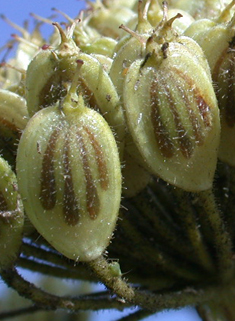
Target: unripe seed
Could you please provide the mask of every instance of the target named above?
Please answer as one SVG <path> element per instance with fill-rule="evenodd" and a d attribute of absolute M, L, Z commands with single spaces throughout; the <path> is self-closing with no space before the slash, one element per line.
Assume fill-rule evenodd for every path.
<path fill-rule="evenodd" d="M 207 189 L 211 187 L 215 171 L 220 130 L 219 114 L 216 100 L 212 85 L 206 71 L 198 62 L 187 48 L 179 42 L 164 43 L 159 51 L 153 51 L 146 60 L 138 60 L 132 64 L 127 73 L 123 90 L 125 110 L 129 129 L 138 148 L 152 172 L 172 184 L 189 191 L 198 191 Z"/>
<path fill-rule="evenodd" d="M 170 3 L 173 8 L 176 8 L 181 9 L 189 13 L 193 18 L 197 19 L 201 19 L 207 17 L 215 17 L 220 13 L 221 7 L 221 1 L 219 0 L 199 0 L 195 1 L 181 0 L 170 0 Z"/>
<path fill-rule="evenodd" d="M 235 76 L 234 63 L 235 58 L 234 51 L 235 41 L 234 43 L 235 31 L 234 26 L 235 20 L 235 16 L 228 22 L 230 16 L 230 12 L 235 3 L 233 0 L 224 10 L 218 18 L 213 21 L 208 19 L 199 20 L 192 24 L 184 33 L 197 41 L 202 48 L 208 61 L 211 71 L 218 103 L 221 113 L 221 139 L 219 153 L 219 159 L 235 167 L 235 144 L 231 137 L 234 136 L 235 130 L 235 124 L 234 101 L 235 97 L 234 90 L 234 80 Z"/>
<path fill-rule="evenodd" d="M 0 139 L 0 146 L 1 154 L 11 165 L 15 165 L 15 160 L 17 145 L 22 131 L 25 127 L 27 123 L 28 119 L 28 113 L 25 99 L 18 95 L 14 93 L 4 89 L 0 89 Z"/>
<path fill-rule="evenodd" d="M 98 59 L 91 55 L 81 52 L 74 42 L 61 28 L 56 25 L 59 29 L 62 41 L 59 47 L 55 50 L 48 49 L 39 53 L 31 62 L 27 71 L 26 83 L 27 93 L 27 103 L 30 117 L 39 110 L 54 104 L 65 96 L 76 72 L 77 65 L 76 60 L 82 62 L 79 71 L 79 75 L 76 86 L 79 94 L 82 94 L 85 102 L 88 106 L 100 112 L 114 130 L 121 154 L 122 154 L 123 144 L 125 132 L 125 125 L 123 111 L 115 88 L 109 76 Z M 36 85 L 34 79 L 37 78 Z"/>
<path fill-rule="evenodd" d="M 53 10 L 61 14 L 72 24 L 76 23 L 73 34 L 73 39 L 76 44 L 83 52 L 87 53 L 91 53 L 100 54 L 110 57 L 112 57 L 114 48 L 116 44 L 116 40 L 110 37 L 105 37 L 100 34 L 95 28 L 88 26 L 90 16 L 84 17 L 84 11 L 81 11 L 78 17 L 78 23 L 73 19 L 66 14 L 57 9 L 53 8 Z"/>
<path fill-rule="evenodd" d="M 129 35 L 120 39 L 116 46 L 114 50 L 114 58 L 111 69 L 109 74 L 122 101 L 122 93 L 123 83 L 125 76 L 126 72 L 133 61 L 137 59 L 145 57 L 146 42 L 152 32 L 153 28 L 147 18 L 147 8 L 142 9 L 140 1 L 138 11 L 138 18 L 136 24 L 136 32 L 134 32 L 128 28 L 122 25 L 120 27 L 129 33 Z"/>
<path fill-rule="evenodd" d="M 81 95 L 77 98 L 76 91 L 76 80 L 74 80 L 71 88 L 65 99 L 60 104 L 41 110 L 32 117 L 27 126 L 20 141 L 17 157 L 17 174 L 20 192 L 25 202 L 26 213 L 33 224 L 46 240 L 60 252 L 69 258 L 76 260 L 85 261 L 93 260 L 102 253 L 110 241 L 115 225 L 119 209 L 121 192 L 121 180 L 120 165 L 117 147 L 112 131 L 102 116 L 95 111 L 85 106 Z"/>
<path fill-rule="evenodd" d="M 0 269 L 9 267 L 13 264 L 17 257 L 21 243 L 22 234 L 23 232 L 24 216 L 22 204 L 20 200 L 19 195 L 17 189 L 17 184 L 16 177 L 10 166 L 8 164 L 1 156 L 0 159 L 0 254 Z"/>
<path fill-rule="evenodd" d="M 30 117 L 33 115 L 40 109 L 54 104 L 65 96 L 67 92 L 66 88 L 66 84 L 69 85 L 72 81 L 76 68 L 76 61 L 79 50 L 74 42 L 70 37 L 74 27 L 73 25 L 66 35 L 59 25 L 55 24 L 61 33 L 61 44 L 55 50 L 51 50 L 50 47 L 41 50 L 30 63 L 27 70 L 26 79 L 26 98 Z"/>
<path fill-rule="evenodd" d="M 89 20 L 89 26 L 96 28 L 102 35 L 116 39 L 120 36 L 121 32 L 119 28 L 120 24 L 125 24 L 132 18 L 136 15 L 132 10 L 124 6 L 119 6 L 115 3 L 107 7 L 99 0 L 95 2 L 89 2 L 92 9 L 92 13 Z"/>

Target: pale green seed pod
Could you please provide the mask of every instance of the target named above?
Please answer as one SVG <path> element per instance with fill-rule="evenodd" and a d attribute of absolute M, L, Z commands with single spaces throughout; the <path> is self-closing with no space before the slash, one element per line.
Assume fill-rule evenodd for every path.
<path fill-rule="evenodd" d="M 22 131 L 25 127 L 27 123 L 28 119 L 28 113 L 25 99 L 18 95 L 14 93 L 4 89 L 0 89 L 0 139 L 0 153 L 13 167 L 15 163 L 16 151 L 18 142 Z"/>
<path fill-rule="evenodd" d="M 105 71 L 101 63 L 94 57 L 84 53 L 80 53 L 79 58 L 83 63 L 81 66 L 79 73 L 78 90 L 81 94 L 84 89 L 84 100 L 87 100 L 87 104 L 92 108 L 99 111 L 103 116 L 114 131 L 116 135 L 116 141 L 117 141 L 120 153 L 120 157 L 122 158 L 123 151 L 123 147 L 125 136 L 125 121 L 122 106 L 117 92 L 115 87 L 112 82 L 109 76 Z"/>
<path fill-rule="evenodd" d="M 109 73 L 112 65 L 113 59 L 110 58 L 104 55 L 100 54 L 92 54 L 92 56 L 98 60 L 102 66 L 105 72 Z"/>
<path fill-rule="evenodd" d="M 148 8 L 142 8 L 139 4 L 138 17 L 136 24 L 135 32 L 124 26 L 120 26 L 129 34 L 119 40 L 114 50 L 114 54 L 113 61 L 109 74 L 114 85 L 117 91 L 120 96 L 122 102 L 122 93 L 123 83 L 125 76 L 126 72 L 133 61 L 134 61 L 145 56 L 146 48 L 146 42 L 153 30 L 153 28 L 147 18 Z"/>
<path fill-rule="evenodd" d="M 147 4 L 149 7 L 147 11 L 147 18 L 149 22 L 153 27 L 154 28 L 156 28 L 163 18 L 164 13 L 163 12 L 163 8 L 166 4 L 167 3 L 157 0 L 151 0 L 147 1 L 144 1 L 145 5 Z M 194 21 L 194 18 L 187 12 L 183 10 L 174 8 L 167 8 L 167 13 L 168 19 L 169 19 L 176 16 L 177 14 L 181 14 L 182 18 L 174 20 L 173 24 L 173 28 L 180 34 Z"/>
<path fill-rule="evenodd" d="M 207 19 L 199 20 L 190 26 L 184 33 L 188 35 L 197 41 L 203 50 L 208 61 L 210 67 L 215 90 L 221 115 L 221 139 L 219 153 L 219 158 L 230 165 L 235 167 L 235 144 L 231 137 L 233 137 L 235 133 L 234 92 L 234 81 L 235 77 L 234 66 L 234 61 L 235 57 L 234 52 L 234 45 L 235 27 L 234 29 L 235 15 L 228 23 L 228 19 L 230 16 L 230 11 L 235 3 L 235 1 L 232 1 L 217 19 L 213 21 Z"/>
<path fill-rule="evenodd" d="M 11 267 L 11 266 L 17 258 L 19 252 L 23 230 L 24 220 L 24 216 L 22 204 L 20 200 L 19 195 L 17 189 L 17 182 L 16 177 L 14 173 L 8 163 L 0 156 L 0 255 L 0 270 Z"/>
<path fill-rule="evenodd" d="M 117 41 L 109 37 L 101 37 L 97 39 L 96 39 L 92 42 L 81 47 L 81 48 L 85 53 L 92 54 L 98 54 L 106 56 L 111 58 L 113 55 L 114 49 L 117 43 Z"/>
<path fill-rule="evenodd" d="M 73 39 L 76 44 L 83 52 L 88 53 L 101 54 L 112 58 L 114 48 L 116 44 L 116 40 L 110 37 L 106 37 L 100 34 L 97 29 L 92 27 L 88 25 L 90 18 L 88 14 L 85 18 L 84 15 L 85 11 L 81 11 L 78 16 L 78 20 L 73 19 L 66 14 L 57 9 L 53 8 L 53 10 L 61 14 L 72 24 L 76 24 L 74 30 L 73 35 Z"/>
<path fill-rule="evenodd" d="M 120 151 L 122 153 L 125 131 L 125 124 L 123 112 L 116 90 L 107 72 L 105 71 L 101 62 L 93 56 L 85 53 L 82 53 L 71 38 L 71 31 L 69 35 L 64 34 L 63 30 L 57 26 L 61 34 L 62 41 L 58 49 L 54 50 L 47 49 L 43 51 L 34 58 L 30 64 L 27 71 L 26 83 L 27 103 L 30 117 L 39 110 L 43 108 L 54 104 L 65 96 L 74 76 L 77 67 L 76 60 L 82 61 L 79 71 L 79 77 L 77 81 L 77 91 L 83 95 L 86 104 L 93 109 L 98 111 L 102 114 L 109 124 L 114 130 L 116 134 L 116 138 L 119 145 Z"/>
<path fill-rule="evenodd" d="M 95 2 L 89 2 L 91 7 L 92 11 L 89 18 L 89 26 L 90 26 L 96 29 L 103 35 L 115 39 L 119 38 L 121 34 L 121 30 L 119 28 L 120 24 L 125 24 L 136 15 L 131 9 L 125 6 L 119 6 L 118 4 L 112 3 L 112 5 L 107 7 L 99 0 Z"/>
<path fill-rule="evenodd" d="M 138 19 L 136 29 L 136 31 L 133 31 L 123 26 L 121 27 L 130 34 L 119 41 L 116 46 L 114 52 L 114 57 L 111 69 L 109 74 L 112 80 L 121 99 L 122 99 L 122 92 L 123 84 L 125 77 L 127 71 L 132 62 L 133 62 L 137 59 L 140 59 L 145 57 L 147 53 L 146 48 L 146 44 L 149 38 L 159 32 L 159 39 L 165 37 L 167 34 L 168 39 L 161 41 L 170 41 L 177 36 L 176 30 L 172 28 L 172 24 L 176 23 L 178 20 L 182 19 L 182 15 L 178 14 L 174 16 L 167 20 L 167 8 L 165 2 L 163 7 L 164 8 L 160 10 L 158 2 L 155 1 L 154 4 L 158 7 L 152 9 L 155 15 L 159 12 L 159 17 L 155 23 L 154 27 L 156 30 L 153 29 L 153 22 L 151 22 L 151 14 L 149 19 L 149 14 L 151 8 L 145 7 L 142 11 L 139 7 L 138 14 Z M 196 50 L 195 55 L 197 56 L 202 60 L 206 60 L 205 57 L 200 49 L 197 45 L 195 47 L 194 42 L 191 42 L 186 39 L 183 41 L 188 41 L 188 47 L 192 46 L 192 51 Z M 205 64 L 208 69 L 207 61 Z M 203 58 L 199 57 L 203 56 Z"/>
<path fill-rule="evenodd" d="M 195 1 L 181 0 L 170 0 L 169 2 L 171 7 L 178 9 L 181 9 L 189 13 L 192 17 L 196 19 L 200 19 L 209 17 L 212 18 L 217 16 L 221 11 L 221 0 L 199 0 Z"/>
<path fill-rule="evenodd" d="M 220 136 L 220 124 L 218 107 L 211 81 L 204 67 L 200 65 L 186 45 L 182 44 L 178 42 L 168 42 L 158 48 L 156 43 L 154 49 L 145 60 L 139 59 L 132 64 L 127 73 L 123 89 L 124 106 L 129 130 L 139 150 L 152 172 L 166 181 L 187 191 L 197 192 L 211 188 L 217 161 L 217 155 Z"/>
<path fill-rule="evenodd" d="M 139 58 L 143 57 L 145 52 L 145 40 L 150 36 L 148 35 L 144 36 L 142 42 L 137 39 L 133 37 L 129 39 L 129 37 L 121 41 L 125 41 L 124 45 L 118 50 L 117 54 L 115 54 L 112 65 L 110 70 L 109 75 L 118 93 L 121 97 L 122 100 L 122 94 L 123 82 L 127 71 L 132 62 Z"/>
<path fill-rule="evenodd" d="M 75 25 L 72 25 L 65 35 L 65 33 L 58 24 L 54 24 L 60 32 L 61 38 L 61 43 L 57 48 L 53 50 L 49 47 L 43 48 L 34 58 L 29 64 L 26 75 L 26 98 L 28 107 L 29 115 L 32 116 L 40 109 L 54 104 L 65 96 L 67 92 L 66 87 L 70 85 L 74 76 L 77 66 L 76 61 L 80 51 L 72 39 L 72 36 Z"/>
<path fill-rule="evenodd" d="M 125 90 L 125 86 L 126 76 L 131 65 L 134 61 L 141 58 L 144 60 L 148 53 L 148 48 L 152 41 L 151 38 L 156 38 L 161 45 L 165 42 L 176 41 L 182 45 L 182 48 L 187 47 L 187 51 L 192 53 L 198 64 L 200 64 L 205 70 L 210 78 L 210 70 L 205 57 L 200 47 L 195 41 L 187 37 L 178 37 L 174 29 L 172 29 L 172 23 L 180 17 L 182 16 L 179 14 L 167 21 L 166 13 L 167 14 L 166 6 L 164 6 L 162 22 L 159 25 L 154 33 L 152 32 L 152 28 L 147 19 L 146 16 L 141 15 L 139 11 L 139 23 L 137 27 L 138 33 L 128 30 L 132 36 L 129 40 L 123 39 L 120 41 L 122 45 L 116 53 L 110 72 L 110 76 L 115 86 L 120 97 L 121 102 L 123 103 L 123 93 Z M 148 168 L 148 166 L 145 159 L 143 159 L 143 154 L 139 152 L 139 149 L 135 148 L 127 131 L 126 141 L 128 141 L 125 147 L 127 151 L 132 157 L 133 165 L 134 167 L 139 166 L 144 168 Z M 139 104 L 143 99 L 139 97 Z"/>
<path fill-rule="evenodd" d="M 115 226 L 119 210 L 121 194 L 121 170 L 117 146 L 112 132 L 108 124 L 100 114 L 84 105 L 82 96 L 76 97 L 76 81 L 73 81 L 73 87 L 61 103 L 44 109 L 35 114 L 30 120 L 21 138 L 17 155 L 17 176 L 19 183 L 19 189 L 23 199 L 26 213 L 37 230 L 52 246 L 68 258 L 78 261 L 90 261 L 101 255 L 109 243 Z"/>
<path fill-rule="evenodd" d="M 194 21 L 184 32 L 184 35 L 193 39 L 200 37 L 201 33 L 203 33 L 212 28 L 216 25 L 216 22 L 212 20 L 208 19 L 204 18 L 206 19 L 202 19 Z"/>
<path fill-rule="evenodd" d="M 115 3 L 115 5 L 123 7 L 123 6 L 128 8 L 133 9 L 135 5 L 138 0 L 128 0 L 130 1 L 122 0 L 116 0 Z M 102 3 L 107 7 L 112 7 L 113 5 L 113 0 L 103 0 Z"/>

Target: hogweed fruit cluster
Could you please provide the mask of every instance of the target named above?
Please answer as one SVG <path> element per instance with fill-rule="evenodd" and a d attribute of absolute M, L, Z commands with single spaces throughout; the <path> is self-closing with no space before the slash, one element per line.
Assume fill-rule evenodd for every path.
<path fill-rule="evenodd" d="M 31 300 L 34 306 L 19 312 L 63 309 L 74 313 L 84 310 L 119 309 L 138 306 L 138 311 L 128 316 L 124 320 L 137 320 L 162 310 L 194 305 L 203 320 L 218 320 L 233 321 L 235 317 L 233 301 L 235 294 L 234 244 L 235 240 L 235 145 L 233 137 L 235 132 L 234 92 L 235 64 L 235 2 L 201 0 L 195 1 L 172 0 L 167 3 L 156 0 L 126 1 L 99 0 L 87 3 L 87 9 L 72 18 L 54 8 L 56 14 L 62 14 L 65 20 L 64 26 L 33 14 L 38 23 L 32 33 L 16 26 L 5 17 L 1 17 L 21 31 L 22 37 L 17 36 L 5 46 L 9 49 L 16 41 L 18 46 L 14 58 L 2 62 L 0 72 L 0 146 L 1 150 L 0 167 L 0 273 L 3 280 L 21 295 Z M 24 279 L 17 271 L 18 266 L 59 278 L 102 282 L 108 291 L 75 297 L 62 297 L 44 291 Z M 54 24 L 54 32 L 46 42 L 40 32 L 41 23 Z"/>

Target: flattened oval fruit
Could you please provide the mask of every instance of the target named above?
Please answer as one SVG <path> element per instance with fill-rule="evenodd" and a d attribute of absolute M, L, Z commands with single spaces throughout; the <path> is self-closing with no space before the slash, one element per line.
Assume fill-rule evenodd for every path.
<path fill-rule="evenodd" d="M 109 243 L 115 226 L 120 204 L 121 190 L 121 172 L 118 151 L 112 131 L 102 116 L 95 111 L 83 106 L 65 113 L 59 106 L 49 107 L 40 111 L 31 118 L 20 140 L 17 158 L 17 174 L 20 192 L 24 201 L 26 213 L 33 224 L 42 236 L 56 249 L 67 257 L 77 261 L 86 261 L 93 260 L 103 252 Z M 79 104 L 84 102 L 80 99 Z"/>
<path fill-rule="evenodd" d="M 154 58 L 150 61 L 137 60 L 130 67 L 126 76 L 123 92 L 125 112 L 129 130 L 136 144 L 152 173 L 159 176 L 166 181 L 187 191 L 196 192 L 211 188 L 216 166 L 220 134 L 220 125 L 219 112 L 212 84 L 205 70 L 183 45 L 171 42 L 167 51 L 167 56 L 161 62 L 151 65 Z"/>

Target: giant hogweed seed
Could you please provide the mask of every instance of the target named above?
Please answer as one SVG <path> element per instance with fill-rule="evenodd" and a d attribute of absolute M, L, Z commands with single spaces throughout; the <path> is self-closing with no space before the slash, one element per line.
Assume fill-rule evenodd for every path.
<path fill-rule="evenodd" d="M 99 31 L 102 35 L 116 39 L 120 37 L 122 31 L 118 28 L 121 24 L 125 24 L 136 15 L 131 9 L 125 6 L 120 6 L 115 3 L 110 6 L 106 7 L 105 3 L 104 3 L 99 0 L 95 2 L 89 2 L 92 12 L 91 12 L 88 25 L 94 28 Z"/>
<path fill-rule="evenodd" d="M 82 10 L 78 16 L 78 23 L 76 23 L 73 34 L 73 39 L 76 44 L 83 52 L 88 53 L 92 53 L 104 55 L 107 57 L 112 57 L 114 48 L 116 44 L 116 40 L 110 37 L 106 37 L 101 35 L 95 28 L 88 26 L 90 16 L 84 17 L 84 13 Z M 75 21 L 70 17 L 66 14 L 55 8 L 52 9 L 65 17 L 72 25 Z"/>
<path fill-rule="evenodd" d="M 127 73 L 123 89 L 124 106 L 129 130 L 138 148 L 152 172 L 168 182 L 185 190 L 195 192 L 211 188 L 215 171 L 220 134 L 220 128 L 219 113 L 214 92 L 208 72 L 208 68 L 198 62 L 198 58 L 192 54 L 192 48 L 188 49 L 188 41 L 181 43 L 180 36 L 168 42 L 164 42 L 164 29 L 161 35 L 152 36 L 148 41 L 147 48 L 149 52 L 145 59 L 139 59 L 132 63 Z M 192 43 L 196 46 L 199 51 L 197 44 Z"/>
<path fill-rule="evenodd" d="M 77 91 L 82 94 L 86 104 L 90 107 L 100 112 L 115 132 L 120 151 L 122 153 L 125 131 L 125 125 L 123 111 L 115 88 L 109 76 L 98 59 L 91 55 L 81 52 L 71 37 L 75 26 L 75 21 L 66 35 L 58 24 L 56 24 L 61 36 L 61 43 L 57 49 L 53 50 L 49 48 L 40 52 L 31 62 L 27 71 L 26 82 L 26 94 L 28 107 L 30 116 L 42 108 L 52 105 L 65 96 L 74 76 L 77 67 L 74 59 L 79 60 L 83 62 L 79 69 L 79 77 L 77 81 Z M 38 78 L 38 71 L 42 76 Z M 35 78 L 38 79 L 35 86 Z"/>
<path fill-rule="evenodd" d="M 14 166 L 15 162 L 16 152 L 18 142 L 22 131 L 25 127 L 27 123 L 28 119 L 28 113 L 25 99 L 22 97 L 14 93 L 4 89 L 0 89 L 0 153 L 10 164 Z"/>
<path fill-rule="evenodd" d="M 83 95 L 84 99 L 89 107 L 100 112 L 108 123 L 110 127 L 114 130 L 117 143 L 119 148 L 120 156 L 122 159 L 124 141 L 125 137 L 125 121 L 122 107 L 117 91 L 110 78 L 99 61 L 94 56 L 84 53 L 80 53 L 79 58 L 83 63 L 80 68 L 78 84 L 77 88 Z"/>
<path fill-rule="evenodd" d="M 114 52 L 115 52 L 113 61 L 112 65 L 110 69 L 109 75 L 114 85 L 119 96 L 120 102 L 123 106 L 123 83 L 128 69 L 132 62 L 139 58 L 144 57 L 146 42 L 152 31 L 152 27 L 147 18 L 148 8 L 149 1 L 148 0 L 143 8 L 141 0 L 138 3 L 138 15 L 136 25 L 136 32 L 133 32 L 128 28 L 122 25 L 120 27 L 129 33 L 128 35 L 120 39 L 115 48 Z M 136 149 L 131 137 L 127 131 L 126 133 L 124 144 L 126 149 L 130 148 L 135 151 L 132 153 L 136 156 L 133 158 L 128 158 L 128 168 L 132 160 L 134 168 L 143 167 L 138 164 L 143 161 L 138 149 Z M 124 180 L 124 189 L 131 186 L 132 194 L 134 193 L 133 186 L 144 186 L 147 181 L 146 176 L 149 176 L 145 173 L 141 177 L 144 177 L 144 181 L 139 184 L 136 184 L 132 182 L 135 178 L 134 171 L 130 171 L 126 177 L 127 170 L 125 169 L 123 172 L 125 177 Z M 139 191 L 139 188 L 136 189 Z M 129 194 L 129 191 L 126 192 Z M 142 180 L 140 177 L 141 182 Z"/>
<path fill-rule="evenodd" d="M 119 27 L 123 29 L 128 32 L 128 35 L 120 39 L 114 49 L 114 57 L 112 65 L 109 74 L 111 79 L 114 84 L 117 91 L 120 96 L 122 102 L 122 93 L 123 83 L 125 76 L 126 72 L 133 61 L 137 60 L 136 59 L 144 57 L 145 51 L 146 41 L 150 35 L 152 31 L 153 27 L 149 22 L 147 18 L 148 6 L 142 9 L 141 2 L 139 2 L 138 11 L 138 18 L 136 24 L 135 32 L 127 28 L 123 25 Z"/>
<path fill-rule="evenodd" d="M 155 9 L 155 16 L 159 10 L 163 16 L 162 22 L 159 24 L 163 26 L 165 33 L 172 34 L 171 27 L 171 23 L 175 21 L 180 15 L 175 16 L 167 22 L 166 21 L 167 8 L 166 3 L 163 3 L 163 10 L 160 10 L 160 6 L 156 3 L 151 1 L 146 1 L 143 8 L 140 1 L 138 7 L 138 19 L 135 32 L 124 26 L 121 27 L 130 34 L 129 35 L 121 39 L 118 43 L 115 50 L 116 51 L 112 65 L 109 74 L 115 86 L 120 97 L 121 102 L 123 103 L 123 88 L 127 72 L 129 68 L 134 61 L 145 57 L 147 53 L 146 50 L 146 44 L 153 32 L 153 27 L 148 20 L 149 6 L 154 5 L 158 5 Z M 130 136 L 129 132 L 127 132 L 125 142 L 126 153 L 132 156 L 128 157 L 127 168 L 131 166 L 134 168 L 139 168 L 141 172 L 138 185 L 135 182 L 135 176 L 134 171 L 129 171 L 125 168 L 123 172 L 124 178 L 124 195 L 135 195 L 134 191 L 139 192 L 140 188 L 145 186 L 150 179 L 150 175 L 144 170 L 147 166 L 145 161 Z M 208 71 L 208 65 L 205 61 L 205 57 L 201 58 L 202 54 L 201 49 L 191 39 L 184 37 L 181 41 L 187 42 L 189 47 L 192 49 L 198 58 L 199 62 L 206 66 Z"/>
<path fill-rule="evenodd" d="M 73 81 L 71 89 L 63 101 L 40 111 L 31 118 L 21 138 L 17 155 L 17 174 L 20 192 L 25 203 L 25 211 L 32 223 L 43 237 L 56 249 L 67 257 L 75 260 L 86 261 L 93 260 L 103 252 L 110 241 L 115 225 L 119 209 L 121 192 L 121 178 L 119 157 L 116 143 L 110 128 L 102 116 L 95 111 L 85 106 L 81 95 L 77 96 L 76 91 L 77 79 Z"/>
<path fill-rule="evenodd" d="M 170 0 L 169 2 L 171 7 L 178 9 L 181 9 L 189 13 L 192 17 L 196 19 L 200 19 L 210 17 L 215 17 L 220 13 L 221 9 L 221 0 L 200 0 L 196 1 L 180 0 Z"/>
<path fill-rule="evenodd" d="M 22 203 L 20 199 L 19 194 L 17 190 L 17 182 L 15 174 L 12 170 L 8 163 L 0 156 L 0 254 L 0 269 L 9 267 L 13 264 L 17 257 L 19 252 L 23 232 L 24 220 L 24 215 Z"/>
<path fill-rule="evenodd" d="M 212 75 L 212 79 L 215 85 L 215 90 L 221 114 L 221 141 L 218 155 L 221 160 L 232 166 L 235 166 L 235 144 L 231 137 L 234 136 L 235 130 L 235 116 L 234 107 L 235 91 L 234 86 L 235 72 L 234 68 L 235 56 L 234 52 L 235 44 L 235 29 L 234 25 L 235 21 L 235 14 L 230 21 L 226 21 L 230 18 L 230 11 L 234 5 L 235 1 L 232 1 L 225 9 L 218 18 L 213 21 L 208 19 L 198 20 L 185 31 L 185 34 L 197 41 L 204 51 L 210 67 Z"/>
<path fill-rule="evenodd" d="M 76 61 L 79 51 L 79 49 L 71 38 L 75 27 L 75 23 L 67 30 L 66 34 L 59 25 L 55 23 L 55 25 L 60 32 L 61 38 L 61 42 L 58 47 L 52 50 L 50 47 L 44 47 L 31 61 L 27 69 L 26 78 L 26 98 L 30 117 L 33 115 L 39 110 L 43 108 L 54 104 L 65 96 L 67 92 L 66 88 L 66 84 L 69 85 L 72 81 L 76 68 Z M 38 76 L 40 72 L 40 78 Z"/>

